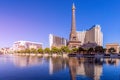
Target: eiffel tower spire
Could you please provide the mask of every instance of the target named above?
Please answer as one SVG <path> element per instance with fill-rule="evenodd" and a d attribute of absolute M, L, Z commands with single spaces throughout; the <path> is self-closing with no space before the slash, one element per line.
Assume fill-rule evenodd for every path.
<path fill-rule="evenodd" d="M 71 41 L 75 40 L 74 41 L 77 40 L 78 40 L 77 37 L 76 28 L 76 24 L 75 13 L 75 9 L 76 9 L 74 4 L 73 2 L 72 9 L 72 22 L 71 27 L 70 40 L 73 40 Z"/>

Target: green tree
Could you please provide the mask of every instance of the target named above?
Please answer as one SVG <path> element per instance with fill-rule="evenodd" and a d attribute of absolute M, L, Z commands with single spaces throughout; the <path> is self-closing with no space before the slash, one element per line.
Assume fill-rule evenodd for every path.
<path fill-rule="evenodd" d="M 104 50 L 102 46 L 96 46 L 95 48 L 95 52 L 98 53 L 103 52 L 103 50 Z"/>
<path fill-rule="evenodd" d="M 39 53 L 43 53 L 43 49 L 41 48 L 40 48 L 36 51 Z"/>
<path fill-rule="evenodd" d="M 25 53 L 25 50 L 20 50 L 20 53 Z"/>
<path fill-rule="evenodd" d="M 46 53 L 50 53 L 50 49 L 49 48 L 45 48 L 44 51 Z"/>
<path fill-rule="evenodd" d="M 69 53 L 70 50 L 69 49 L 67 46 L 62 46 L 61 48 L 61 52 L 64 53 Z"/>
<path fill-rule="evenodd" d="M 105 48 L 103 48 L 103 53 L 106 53 L 107 49 Z"/>
<path fill-rule="evenodd" d="M 77 52 L 79 53 L 84 52 L 84 49 L 81 47 L 79 47 Z"/>
<path fill-rule="evenodd" d="M 77 48 L 73 48 L 72 51 L 73 53 L 77 53 L 78 49 Z"/>
<path fill-rule="evenodd" d="M 51 50 L 52 53 L 58 53 L 59 51 L 59 49 L 55 47 L 54 46 Z"/>
<path fill-rule="evenodd" d="M 59 47 L 57 53 L 60 54 L 62 53 L 62 49 L 60 48 Z"/>
<path fill-rule="evenodd" d="M 111 47 L 111 48 L 108 49 L 109 54 L 110 53 L 113 53 L 117 51 L 115 49 Z"/>
<path fill-rule="evenodd" d="M 30 53 L 30 49 L 25 49 L 25 53 Z"/>
<path fill-rule="evenodd" d="M 15 51 L 15 54 L 17 52 L 18 53 L 22 53 L 19 51 Z"/>
<path fill-rule="evenodd" d="M 90 54 L 94 52 L 94 47 L 93 49 L 92 47 L 88 49 L 88 53 L 90 53 Z"/>
<path fill-rule="evenodd" d="M 36 49 L 32 48 L 30 49 L 30 53 L 37 53 Z"/>

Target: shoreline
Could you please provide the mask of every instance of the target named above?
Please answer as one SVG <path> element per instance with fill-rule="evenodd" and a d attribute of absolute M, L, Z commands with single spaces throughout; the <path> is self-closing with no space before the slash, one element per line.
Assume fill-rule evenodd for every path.
<path fill-rule="evenodd" d="M 22 56 L 32 56 L 45 57 L 72 57 L 85 58 L 120 58 L 120 54 L 49 54 L 47 53 L 41 54 L 37 53 L 39 54 L 31 53 L 13 53 L 15 54 L 11 53 L 13 54 L 9 53 L 7 53 L 11 55 Z M 6 54 L 1 54 L 4 55 L 8 55 Z"/>
<path fill-rule="evenodd" d="M 41 56 L 46 57 L 69 57 L 68 54 L 52 54 L 44 53 L 46 54 L 41 54 L 37 53 L 39 54 L 31 53 L 15 53 L 10 55 L 23 56 L 34 56 L 43 57 Z"/>

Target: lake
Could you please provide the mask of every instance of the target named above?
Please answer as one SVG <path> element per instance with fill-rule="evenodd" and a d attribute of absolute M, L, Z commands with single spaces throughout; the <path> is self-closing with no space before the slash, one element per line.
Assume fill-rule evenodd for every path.
<path fill-rule="evenodd" d="M 93 58 L 86 58 L 68 57 L 64 58 L 59 56 L 60 57 L 46 57 L 28 56 L 24 56 L 6 55 L 0 55 L 0 80 L 120 80 L 120 59 L 108 58 L 103 58 L 99 59 Z"/>

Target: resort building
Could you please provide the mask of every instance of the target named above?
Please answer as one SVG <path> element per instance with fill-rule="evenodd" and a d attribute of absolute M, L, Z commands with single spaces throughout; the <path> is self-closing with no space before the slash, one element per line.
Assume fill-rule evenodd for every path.
<path fill-rule="evenodd" d="M 5 47 L 0 49 L 0 54 L 6 54 L 10 53 L 10 49 L 11 50 L 9 47 Z"/>
<path fill-rule="evenodd" d="M 66 46 L 67 44 L 67 40 L 65 38 L 53 35 L 54 34 L 49 34 L 49 45 L 51 50 L 52 47 L 56 47 L 59 48 L 63 46 Z"/>
<path fill-rule="evenodd" d="M 23 50 L 28 49 L 34 48 L 35 49 L 42 48 L 42 43 L 35 42 L 27 41 L 17 41 L 16 43 L 15 41 L 12 47 L 12 50 L 15 51 Z"/>
<path fill-rule="evenodd" d="M 111 44 L 106 44 L 106 47 L 107 51 L 106 51 L 108 54 L 108 50 L 111 48 L 114 48 L 115 49 L 115 53 L 119 53 L 120 50 L 119 49 L 120 47 L 118 43 L 109 43 Z"/>
<path fill-rule="evenodd" d="M 103 44 L 103 33 L 102 33 L 100 25 L 94 25 L 94 26 L 89 29 L 90 30 L 82 31 L 77 31 L 78 40 L 81 41 L 81 45 L 88 43 L 95 43 L 100 46 L 104 45 Z"/>

